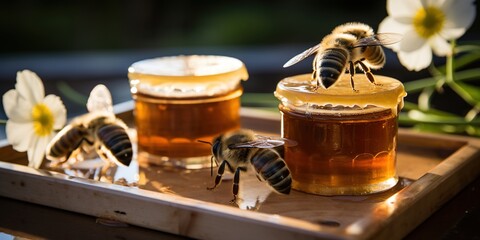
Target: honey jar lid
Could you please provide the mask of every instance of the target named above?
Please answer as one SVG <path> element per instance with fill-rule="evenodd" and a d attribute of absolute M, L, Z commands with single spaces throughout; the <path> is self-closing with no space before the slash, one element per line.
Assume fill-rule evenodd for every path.
<path fill-rule="evenodd" d="M 240 81 L 248 79 L 248 72 L 243 62 L 235 58 L 223 56 L 207 55 L 180 55 L 142 60 L 134 63 L 128 68 L 128 77 L 129 77 L 132 91 L 137 91 L 148 94 L 166 97 L 185 97 L 208 96 L 223 94 L 237 88 Z"/>
<path fill-rule="evenodd" d="M 395 115 L 403 106 L 403 99 L 406 95 L 403 84 L 399 81 L 393 78 L 379 75 L 375 75 L 375 84 L 371 83 L 364 74 L 358 74 L 354 76 L 355 92 L 352 88 L 349 74 L 344 74 L 338 79 L 336 83 L 327 89 L 320 87 L 316 88 L 316 83 L 311 78 L 311 74 L 303 74 L 285 78 L 278 83 L 274 94 L 284 105 L 289 106 L 297 110 L 306 109 L 306 107 L 314 105 L 321 106 L 337 106 L 366 108 L 371 106 L 375 106 L 383 108 L 390 108 Z"/>

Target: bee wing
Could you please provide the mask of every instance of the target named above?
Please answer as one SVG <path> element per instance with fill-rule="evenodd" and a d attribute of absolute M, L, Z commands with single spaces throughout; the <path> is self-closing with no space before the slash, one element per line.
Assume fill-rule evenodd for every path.
<path fill-rule="evenodd" d="M 354 45 L 354 47 L 372 46 L 376 46 L 393 44 L 398 42 L 402 40 L 402 35 L 397 33 L 380 33 L 370 37 L 364 38 L 359 39 Z"/>
<path fill-rule="evenodd" d="M 283 145 L 284 143 L 283 141 L 277 140 L 270 140 L 258 139 L 260 140 L 256 140 L 248 142 L 232 144 L 231 143 L 228 147 L 229 149 L 248 148 L 272 148 Z"/>
<path fill-rule="evenodd" d="M 319 50 L 321 46 L 321 43 L 312 47 L 297 55 L 292 58 L 283 65 L 284 68 L 291 66 L 301 61 L 309 56 L 313 54 Z"/>
<path fill-rule="evenodd" d="M 266 141 L 267 143 L 274 144 L 281 143 L 283 144 L 277 145 L 275 147 L 277 146 L 284 145 L 288 147 L 292 147 L 297 145 L 297 142 L 293 140 L 285 138 L 272 136 L 266 136 L 258 135 L 257 133 L 256 137 L 258 141 Z"/>
<path fill-rule="evenodd" d="M 112 99 L 111 94 L 107 87 L 106 86 L 102 84 L 98 84 L 98 85 L 94 87 L 90 93 L 87 103 L 87 108 L 89 112 L 106 112 L 113 113 Z"/>
<path fill-rule="evenodd" d="M 257 135 L 257 139 L 253 141 L 241 143 L 232 144 L 227 147 L 231 149 L 242 148 L 273 148 L 284 145 L 288 146 L 292 146 L 297 145 L 295 141 L 283 138 L 272 137 L 268 137 Z"/>

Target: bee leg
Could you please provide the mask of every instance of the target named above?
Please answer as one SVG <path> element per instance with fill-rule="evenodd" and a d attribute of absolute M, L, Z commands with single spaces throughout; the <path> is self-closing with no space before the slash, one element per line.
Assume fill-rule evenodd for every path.
<path fill-rule="evenodd" d="M 317 76 L 317 72 L 315 69 L 312 74 L 312 78 L 316 83 L 316 84 L 313 90 L 316 91 L 320 86 L 320 79 L 316 78 L 319 76 Z"/>
<path fill-rule="evenodd" d="M 318 61 L 316 55 L 313 61 L 313 65 L 312 80 L 314 80 L 316 83 L 314 90 L 315 92 L 320 86 L 320 78 L 318 74 Z"/>
<path fill-rule="evenodd" d="M 239 191 L 239 187 L 240 173 L 241 168 L 237 168 L 234 174 L 233 185 L 233 196 L 234 198 L 229 202 L 233 203 L 236 203 L 237 197 Z"/>
<path fill-rule="evenodd" d="M 365 60 L 363 59 L 357 62 L 360 66 L 369 80 L 369 81 L 375 85 L 381 85 L 376 83 L 375 82 L 374 76 L 371 72 L 370 68 L 367 66 L 361 61 Z"/>
<path fill-rule="evenodd" d="M 350 81 L 352 89 L 354 92 L 358 92 L 359 91 L 355 89 L 354 80 L 354 78 L 353 78 L 355 74 L 355 67 L 354 63 L 350 61 L 349 64 Z"/>
<path fill-rule="evenodd" d="M 73 152 L 74 151 L 71 151 L 67 153 L 64 161 L 61 161 L 61 163 L 63 163 L 67 161 L 68 161 L 71 156 Z M 73 149 L 76 149 L 78 148 L 78 146 L 75 148 Z"/>
<path fill-rule="evenodd" d="M 312 76 L 312 80 L 317 80 L 318 75 L 317 68 L 317 57 L 315 57 L 312 63 L 313 64 L 312 68 L 313 68 Z"/>
<path fill-rule="evenodd" d="M 210 160 L 211 162 L 211 168 L 210 171 L 212 177 L 213 175 L 213 161 L 214 157 L 213 154 Z"/>
<path fill-rule="evenodd" d="M 98 175 L 99 180 L 105 180 L 111 183 L 113 183 L 115 172 L 112 172 L 112 171 L 116 170 L 111 168 L 116 164 L 109 160 L 108 156 L 101 150 L 99 149 L 97 149 L 97 153 L 104 162 L 104 165 L 102 166 Z"/>
<path fill-rule="evenodd" d="M 227 161 L 224 160 L 220 165 L 218 171 L 217 170 L 217 175 L 215 179 L 215 185 L 212 187 L 207 187 L 208 190 L 212 190 L 216 188 L 220 183 L 222 179 L 223 174 L 225 169 L 225 164 L 226 166 Z"/>
<path fill-rule="evenodd" d="M 61 163 L 63 163 L 69 160 L 74 151 L 79 148 L 82 144 L 84 142 L 85 142 L 90 145 L 93 145 L 94 143 L 90 141 L 86 138 L 83 138 L 82 140 L 78 142 L 79 143 L 72 148 L 73 149 L 75 149 L 67 153 L 64 161 L 61 161 Z"/>

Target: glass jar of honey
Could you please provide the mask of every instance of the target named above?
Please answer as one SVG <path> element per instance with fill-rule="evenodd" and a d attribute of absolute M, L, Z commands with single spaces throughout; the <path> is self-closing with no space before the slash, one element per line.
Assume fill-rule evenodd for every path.
<path fill-rule="evenodd" d="M 174 56 L 143 60 L 132 64 L 128 70 L 132 97 L 135 103 L 134 112 L 138 144 L 138 159 L 140 163 L 148 163 L 190 169 L 196 169 L 210 167 L 211 146 L 198 140 L 210 142 L 216 136 L 224 132 L 240 128 L 240 98 L 243 92 L 240 82 L 248 79 L 248 73 L 243 63 L 238 59 L 222 56 L 191 55 L 189 56 Z"/>
<path fill-rule="evenodd" d="M 350 81 L 350 76 L 346 74 L 327 90 L 311 83 L 311 74 L 305 74 L 285 78 L 278 83 L 275 94 L 280 101 L 279 107 L 282 117 L 282 137 L 293 141 L 297 144 L 285 148 L 285 160 L 292 174 L 292 188 L 309 193 L 324 195 L 361 195 L 384 191 L 389 189 L 396 185 L 398 178 L 396 171 L 396 154 L 398 126 L 397 121 L 397 116 L 403 105 L 403 99 L 406 95 L 402 83 L 395 79 L 383 76 L 375 76 L 376 84 L 372 84 L 364 75 L 355 75 L 355 87 L 357 91 L 353 91 Z"/>

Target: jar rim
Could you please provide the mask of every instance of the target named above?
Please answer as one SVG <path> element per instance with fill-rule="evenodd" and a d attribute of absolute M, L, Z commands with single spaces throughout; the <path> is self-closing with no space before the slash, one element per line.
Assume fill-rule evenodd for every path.
<path fill-rule="evenodd" d="M 312 83 L 311 74 L 302 74 L 282 79 L 277 85 L 276 91 L 274 93 L 281 103 L 297 111 L 309 111 L 312 105 L 319 106 L 341 106 L 352 107 L 357 106 L 364 108 L 370 105 L 379 107 L 392 109 L 392 112 L 397 113 L 403 106 L 403 100 L 406 94 L 403 84 L 399 81 L 390 77 L 379 75 L 375 75 L 375 84 L 372 84 L 365 75 L 354 75 L 356 92 L 354 91 L 350 83 L 350 76 L 347 74 L 343 74 L 334 85 L 327 89 L 320 87 L 316 87 L 315 83 Z"/>
<path fill-rule="evenodd" d="M 180 55 L 176 56 L 169 56 L 147 59 L 135 62 L 128 69 L 129 74 L 138 74 L 153 75 L 161 77 L 169 77 L 208 76 L 215 75 L 239 70 L 244 67 L 243 62 L 238 59 L 232 57 L 213 55 Z"/>
<path fill-rule="evenodd" d="M 132 94 L 139 92 L 155 96 L 180 98 L 185 97 L 194 97 L 218 95 L 227 93 L 236 89 L 242 80 L 248 80 L 248 73 L 246 68 L 242 61 L 232 57 L 209 55 L 181 55 L 177 56 L 169 56 L 142 60 L 134 63 L 129 67 L 128 72 Z"/>

